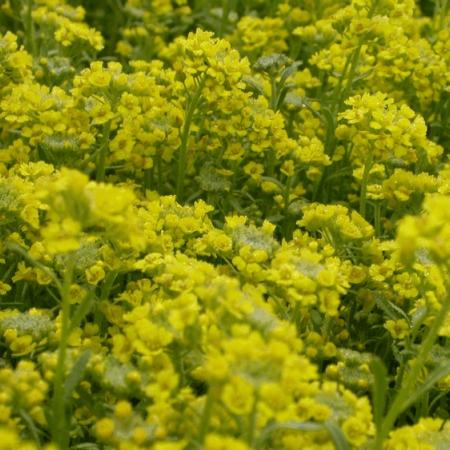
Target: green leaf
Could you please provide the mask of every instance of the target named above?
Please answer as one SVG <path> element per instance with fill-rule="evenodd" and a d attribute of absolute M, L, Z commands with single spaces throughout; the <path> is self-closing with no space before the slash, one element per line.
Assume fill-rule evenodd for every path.
<path fill-rule="evenodd" d="M 253 77 L 249 76 L 244 76 L 242 79 L 245 83 L 255 90 L 261 95 L 265 94 L 264 93 L 264 89 L 262 85 L 258 80 Z"/>
<path fill-rule="evenodd" d="M 70 331 L 72 331 L 79 326 L 81 322 L 84 318 L 89 312 L 93 303 L 94 295 L 93 291 L 88 291 L 83 299 L 77 307 L 71 321 L 70 326 Z"/>
<path fill-rule="evenodd" d="M 275 178 L 268 176 L 263 176 L 260 178 L 264 181 L 270 182 L 276 185 L 280 188 L 280 190 L 284 191 L 285 187 L 280 181 Z"/>
<path fill-rule="evenodd" d="M 419 328 L 423 323 L 428 314 L 429 310 L 426 306 L 422 306 L 424 307 L 419 307 L 412 315 L 411 319 L 412 333 L 419 329 Z"/>
<path fill-rule="evenodd" d="M 377 296 L 376 301 L 377 306 L 391 319 L 394 320 L 405 319 L 409 326 L 410 324 L 410 319 L 408 315 L 400 308 L 385 298 L 381 296 Z"/>
<path fill-rule="evenodd" d="M 25 423 L 39 449 L 41 446 L 41 444 L 39 436 L 39 431 L 34 423 L 33 419 L 30 416 L 25 410 L 21 409 L 20 408 L 19 413 L 19 414 L 22 419 Z"/>
<path fill-rule="evenodd" d="M 349 450 L 350 448 L 348 443 L 341 429 L 337 424 L 330 422 L 325 422 L 323 426 L 327 429 L 331 436 L 335 446 L 336 450 Z"/>
<path fill-rule="evenodd" d="M 81 443 L 83 444 L 79 444 L 72 446 L 71 447 L 72 450 L 99 450 L 100 448 L 97 444 L 93 443 Z"/>
<path fill-rule="evenodd" d="M 210 163 L 205 163 L 201 169 L 199 174 L 196 178 L 200 186 L 203 191 L 212 192 L 224 192 L 229 191 L 231 186 L 231 182 L 228 177 L 221 174 L 219 170 Z"/>
<path fill-rule="evenodd" d="M 446 363 L 446 364 L 439 366 L 431 372 L 423 384 L 415 388 L 415 389 L 405 401 L 402 406 L 403 411 L 414 403 L 423 395 L 433 388 L 436 383 L 443 378 L 450 374 L 450 364 Z"/>
<path fill-rule="evenodd" d="M 286 55 L 282 54 L 274 53 L 275 54 L 261 56 L 255 63 L 253 67 L 256 71 L 275 72 L 279 70 L 284 66 L 290 62 L 290 60 Z"/>
<path fill-rule="evenodd" d="M 322 424 L 311 422 L 300 422 L 291 421 L 282 423 L 270 425 L 262 432 L 261 441 L 264 442 L 268 437 L 272 433 L 279 430 L 287 430 L 310 431 L 310 432 L 319 431 L 326 429 L 330 434 L 334 443 L 336 450 L 350 450 L 349 444 L 340 428 L 337 424 L 330 422 L 326 422 Z"/>
<path fill-rule="evenodd" d="M 73 391 L 81 380 L 88 362 L 91 357 L 92 352 L 89 348 L 82 353 L 73 366 L 71 371 L 68 376 L 64 384 L 64 402 L 68 402 L 71 396 Z"/>
<path fill-rule="evenodd" d="M 298 68 L 304 63 L 301 61 L 296 61 L 283 70 L 281 76 L 280 84 L 284 84 L 287 79 L 298 70 Z"/>
<path fill-rule="evenodd" d="M 234 197 L 230 195 L 231 196 L 227 197 L 228 201 L 233 208 L 239 213 L 241 214 L 245 214 L 245 210 L 244 210 L 239 202 L 239 200 Z"/>
<path fill-rule="evenodd" d="M 312 422 L 305 422 L 287 421 L 289 422 L 278 423 L 272 424 L 266 427 L 262 432 L 258 443 L 257 448 L 261 448 L 266 440 L 267 440 L 272 433 L 281 430 L 289 430 L 308 431 L 312 432 L 316 431 L 320 431 L 324 429 L 323 424 L 320 424 Z"/>
<path fill-rule="evenodd" d="M 283 220 L 284 218 L 284 216 L 280 214 L 275 214 L 277 215 L 269 216 L 268 215 L 267 220 L 272 223 L 277 223 Z"/>
<path fill-rule="evenodd" d="M 303 97 L 300 96 L 292 92 L 288 92 L 285 97 L 285 103 L 292 106 L 297 107 L 299 108 L 304 106 L 305 104 Z"/>
<path fill-rule="evenodd" d="M 332 112 L 327 108 L 322 108 L 321 115 L 324 121 L 327 125 L 328 127 L 333 128 L 335 123 L 335 118 Z"/>
<path fill-rule="evenodd" d="M 202 195 L 203 191 L 201 190 L 197 190 L 191 196 L 190 195 L 186 201 L 187 204 L 192 203 L 196 200 Z"/>
<path fill-rule="evenodd" d="M 387 397 L 388 387 L 388 375 L 387 370 L 380 358 L 376 357 L 372 360 L 371 366 L 374 378 L 374 381 L 372 391 L 372 399 L 375 424 L 378 430 L 381 426 L 382 419 L 384 415 Z"/>
<path fill-rule="evenodd" d="M 282 423 L 275 424 L 268 427 L 264 432 L 272 432 L 278 430 L 289 430 L 310 431 L 319 431 L 323 429 L 323 425 L 318 423 L 310 422 L 301 422 L 290 421 Z"/>

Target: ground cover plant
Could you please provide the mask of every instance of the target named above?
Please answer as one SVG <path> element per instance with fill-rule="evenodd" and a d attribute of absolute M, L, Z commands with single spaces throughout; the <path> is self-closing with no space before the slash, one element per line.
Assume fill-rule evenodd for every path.
<path fill-rule="evenodd" d="M 0 450 L 140 450 L 359 449 L 374 450 L 450 450 L 450 160 L 450 1 L 398 0 L 2 0 L 0 12 Z"/>

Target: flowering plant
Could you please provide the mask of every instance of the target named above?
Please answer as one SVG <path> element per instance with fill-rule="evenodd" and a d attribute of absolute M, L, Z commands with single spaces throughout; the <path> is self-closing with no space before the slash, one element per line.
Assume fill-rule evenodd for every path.
<path fill-rule="evenodd" d="M 196 450 L 332 449 L 345 450 L 450 449 L 450 109 L 450 2 L 443 0 L 250 0 L 243 2 L 229 0 L 3 0 L 0 11 L 0 450 Z"/>

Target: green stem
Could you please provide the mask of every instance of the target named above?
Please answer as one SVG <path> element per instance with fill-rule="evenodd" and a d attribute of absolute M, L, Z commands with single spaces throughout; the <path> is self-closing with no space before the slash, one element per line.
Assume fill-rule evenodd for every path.
<path fill-rule="evenodd" d="M 110 135 L 111 125 L 111 121 L 108 121 L 104 126 L 102 140 L 100 146 L 97 164 L 96 180 L 100 182 L 104 181 L 105 177 L 106 165 L 106 158 L 109 146 L 108 145 Z"/>
<path fill-rule="evenodd" d="M 267 174 L 269 177 L 273 177 L 274 175 L 276 161 L 276 157 L 275 153 L 273 149 L 269 149 L 266 154 L 266 160 Z"/>
<path fill-rule="evenodd" d="M 368 13 L 368 17 L 371 18 L 372 18 L 375 13 L 378 6 L 380 0 L 373 0 L 371 8 Z"/>
<path fill-rule="evenodd" d="M 39 450 L 42 448 L 40 439 L 38 431 L 33 421 L 33 420 L 25 410 L 21 409 L 20 411 L 19 409 L 19 414 L 22 419 L 25 423 L 36 445 Z"/>
<path fill-rule="evenodd" d="M 35 34 L 34 25 L 32 18 L 33 0 L 28 0 L 27 5 L 25 21 L 25 34 L 28 52 L 29 51 L 33 57 L 37 57 L 37 52 L 36 43 L 34 38 Z"/>
<path fill-rule="evenodd" d="M 1 281 L 5 282 L 16 268 L 18 261 L 17 257 L 13 259 L 15 260 L 11 262 L 8 268 L 2 276 L 1 279 Z"/>
<path fill-rule="evenodd" d="M 228 18 L 230 10 L 230 0 L 222 0 L 222 15 L 218 32 L 218 36 L 221 37 L 225 34 L 224 33 L 228 20 Z"/>
<path fill-rule="evenodd" d="M 362 47 L 364 43 L 363 37 L 359 37 L 357 46 L 347 58 L 344 67 L 343 72 L 333 92 L 330 105 L 331 116 L 331 120 L 327 120 L 327 133 L 325 143 L 325 153 L 331 157 L 333 156 L 336 147 L 335 136 L 335 132 L 338 121 L 338 115 L 342 107 L 343 103 L 350 94 L 360 59 Z M 322 190 L 329 172 L 329 167 L 325 167 L 318 181 L 315 186 L 313 194 L 313 200 L 316 201 L 319 194 Z M 374 0 L 368 14 L 369 19 L 375 14 L 379 0 Z M 342 88 L 345 79 L 347 84 Z M 327 201 L 326 197 L 323 201 Z"/>
<path fill-rule="evenodd" d="M 212 411 L 213 401 L 213 393 L 212 390 L 214 389 L 210 386 L 208 390 L 202 415 L 200 425 L 199 435 L 198 440 L 201 446 L 203 445 L 206 435 L 208 431 Z"/>
<path fill-rule="evenodd" d="M 361 37 L 357 40 L 359 41 L 357 46 L 354 50 L 351 55 L 350 62 L 350 68 L 348 76 L 347 83 L 344 89 L 340 90 L 340 94 L 338 100 L 336 113 L 339 112 L 343 102 L 349 95 L 354 79 L 360 59 L 361 55 L 361 50 L 364 43 L 363 37 Z M 378 7 L 379 0 L 374 0 L 372 4 L 371 8 L 368 13 L 368 19 L 372 18 L 376 11 L 377 5 Z"/>
<path fill-rule="evenodd" d="M 200 101 L 202 91 L 205 83 L 206 78 L 204 75 L 199 82 L 193 96 L 188 99 L 186 108 L 184 125 L 183 126 L 181 137 L 181 142 L 179 150 L 178 161 L 176 185 L 176 196 L 178 201 L 181 201 L 182 193 L 184 188 L 187 157 L 187 152 L 191 126 L 194 114 Z"/>
<path fill-rule="evenodd" d="M 52 270 L 43 264 L 37 261 L 30 256 L 26 250 L 21 247 L 17 244 L 12 242 L 7 242 L 6 247 L 10 250 L 18 254 L 31 264 L 46 273 L 46 275 L 50 277 L 55 284 L 55 285 L 61 293 L 62 286 L 58 278 L 53 270 Z"/>
<path fill-rule="evenodd" d="M 143 186 L 144 196 L 146 192 L 146 191 L 151 189 L 154 184 L 153 181 L 154 168 L 150 169 L 144 169 Z"/>
<path fill-rule="evenodd" d="M 283 236 L 286 240 L 290 237 L 287 236 L 288 232 L 289 224 L 289 216 L 288 212 L 289 208 L 289 200 L 292 182 L 292 177 L 288 177 L 286 184 L 284 195 L 284 199 L 283 216 L 284 214 L 283 223 Z"/>
<path fill-rule="evenodd" d="M 253 448 L 255 430 L 256 426 L 257 413 L 257 409 L 259 398 L 258 392 L 256 391 L 254 396 L 254 400 L 251 413 L 250 412 L 249 420 L 249 424 L 247 441 L 250 448 Z"/>
<path fill-rule="evenodd" d="M 278 88 L 278 84 L 275 77 L 274 76 L 271 80 L 271 91 L 270 104 L 270 108 L 275 111 L 277 110 L 277 106 Z"/>
<path fill-rule="evenodd" d="M 336 147 L 336 142 L 335 133 L 338 121 L 338 115 L 342 107 L 343 102 L 347 97 L 351 89 L 356 70 L 359 60 L 360 51 L 363 44 L 360 42 L 357 48 L 347 57 L 341 77 L 336 85 L 331 98 L 330 109 L 330 114 L 327 118 L 326 123 L 327 121 L 326 135 L 324 147 L 325 153 L 331 158 L 333 157 Z M 323 189 L 330 170 L 328 165 L 323 170 L 323 171 L 314 188 L 313 196 L 313 200 L 316 201 L 321 193 Z M 347 76 L 348 72 L 348 79 L 345 88 L 342 87 Z M 323 197 L 322 201 L 327 201 L 327 199 Z"/>
<path fill-rule="evenodd" d="M 301 329 L 301 316 L 300 303 L 297 301 L 296 300 L 293 312 L 293 321 L 298 332 L 299 334 L 302 330 Z"/>
<path fill-rule="evenodd" d="M 364 168 L 363 176 L 360 195 L 360 201 L 359 210 L 360 214 L 364 219 L 366 216 L 366 208 L 367 192 L 367 188 L 370 171 L 372 166 L 373 159 L 373 155 L 369 148 L 369 153 L 366 160 Z"/>
<path fill-rule="evenodd" d="M 375 442 L 374 450 L 382 450 L 384 440 L 386 439 L 400 414 L 408 408 L 409 404 L 409 397 L 414 390 L 417 380 L 427 358 L 438 336 L 440 330 L 450 310 L 450 294 L 447 294 L 441 309 L 434 319 L 433 323 L 420 347 L 417 358 L 412 362 L 411 367 L 397 393 L 388 412 L 383 421 Z"/>
<path fill-rule="evenodd" d="M 162 179 L 163 181 L 163 175 L 162 170 L 163 172 L 161 155 L 157 152 L 156 158 L 156 162 L 157 180 L 157 189 L 159 194 L 163 193 L 162 192 L 162 188 L 163 184 Z"/>
<path fill-rule="evenodd" d="M 110 294 L 115 281 L 118 275 L 119 274 L 115 271 L 110 271 L 107 276 L 101 290 L 100 299 L 101 301 L 108 300 Z"/>
<path fill-rule="evenodd" d="M 363 41 L 360 41 L 358 45 L 352 54 L 351 59 L 350 67 L 347 82 L 345 88 L 341 90 L 340 95 L 339 93 L 336 112 L 337 114 L 340 110 L 344 101 L 349 97 L 353 83 L 356 73 L 360 58 Z"/>
<path fill-rule="evenodd" d="M 339 111 L 340 107 L 340 93 L 342 92 L 342 88 L 344 80 L 347 74 L 347 72 L 351 62 L 353 61 L 353 52 L 347 56 L 343 71 L 336 85 L 332 95 L 332 107 L 331 109 L 336 116 Z"/>
<path fill-rule="evenodd" d="M 374 213 L 375 233 L 377 237 L 380 237 L 381 233 L 381 203 L 378 201 L 376 201 L 374 207 Z"/>
<path fill-rule="evenodd" d="M 315 0 L 314 14 L 314 18 L 316 21 L 321 19 L 323 15 L 323 8 L 322 1 L 320 0 Z"/>
<path fill-rule="evenodd" d="M 444 28 L 444 24 L 446 16 L 448 5 L 448 0 L 441 0 L 443 1 L 439 2 L 439 22 L 438 29 L 441 30 Z"/>
<path fill-rule="evenodd" d="M 57 363 L 53 383 L 53 389 L 51 427 L 51 431 L 53 440 L 58 446 L 60 450 L 65 450 L 69 448 L 69 429 L 64 398 L 64 382 L 68 341 L 70 334 L 70 302 L 69 295 L 73 274 L 73 263 L 70 263 L 65 272 L 62 287 L 60 292 L 61 298 L 61 331 L 58 349 Z"/>

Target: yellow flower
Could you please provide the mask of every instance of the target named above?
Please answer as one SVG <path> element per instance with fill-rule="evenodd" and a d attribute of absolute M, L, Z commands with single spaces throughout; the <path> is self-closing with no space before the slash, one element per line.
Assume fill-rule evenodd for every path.
<path fill-rule="evenodd" d="M 158 442 L 153 446 L 154 450 L 184 450 L 186 447 L 186 440 L 182 440 L 178 442 Z"/>
<path fill-rule="evenodd" d="M 92 71 L 89 77 L 89 81 L 92 85 L 96 87 L 103 88 L 107 87 L 110 84 L 112 77 L 110 73 L 106 71 L 100 70 L 96 70 L 98 71 Z"/>
<path fill-rule="evenodd" d="M 343 422 L 342 429 L 347 439 L 352 445 L 359 446 L 363 445 L 367 440 L 367 423 L 361 420 L 357 417 L 350 417 Z"/>
<path fill-rule="evenodd" d="M 261 164 L 253 162 L 250 162 L 244 166 L 244 172 L 250 176 L 254 181 L 259 181 L 261 178 L 262 173 L 263 175 L 264 170 L 263 166 Z"/>
<path fill-rule="evenodd" d="M 128 419 L 132 414 L 132 407 L 130 403 L 127 401 L 123 400 L 119 402 L 118 402 L 115 407 L 114 414 L 118 419 L 123 420 Z"/>
<path fill-rule="evenodd" d="M 394 339 L 402 339 L 406 338 L 409 334 L 410 330 L 410 328 L 408 324 L 405 319 L 401 319 L 397 320 L 387 320 L 384 326 L 389 332 Z"/>
<path fill-rule="evenodd" d="M 11 286 L 8 284 L 0 281 L 0 295 L 4 295 L 10 291 L 11 290 Z"/>
<path fill-rule="evenodd" d="M 234 377 L 224 386 L 222 394 L 222 400 L 224 404 L 233 414 L 240 415 L 244 415 L 249 414 L 252 408 L 254 400 L 254 395 L 253 388 L 249 383 L 238 377 Z"/>
<path fill-rule="evenodd" d="M 96 285 L 102 280 L 103 280 L 105 276 L 105 272 L 103 268 L 101 263 L 97 263 L 85 271 L 86 280 L 87 280 L 89 284 Z"/>
<path fill-rule="evenodd" d="M 220 434 L 215 433 L 211 433 L 206 436 L 204 447 L 205 450 L 227 450 L 231 449 L 236 450 L 250 450 L 247 444 L 235 438 L 228 436 Z"/>
<path fill-rule="evenodd" d="M 113 435 L 115 427 L 114 424 L 113 420 L 109 418 L 104 418 L 100 420 L 95 424 L 95 431 L 97 435 L 102 441 L 106 441 L 110 439 Z"/>

